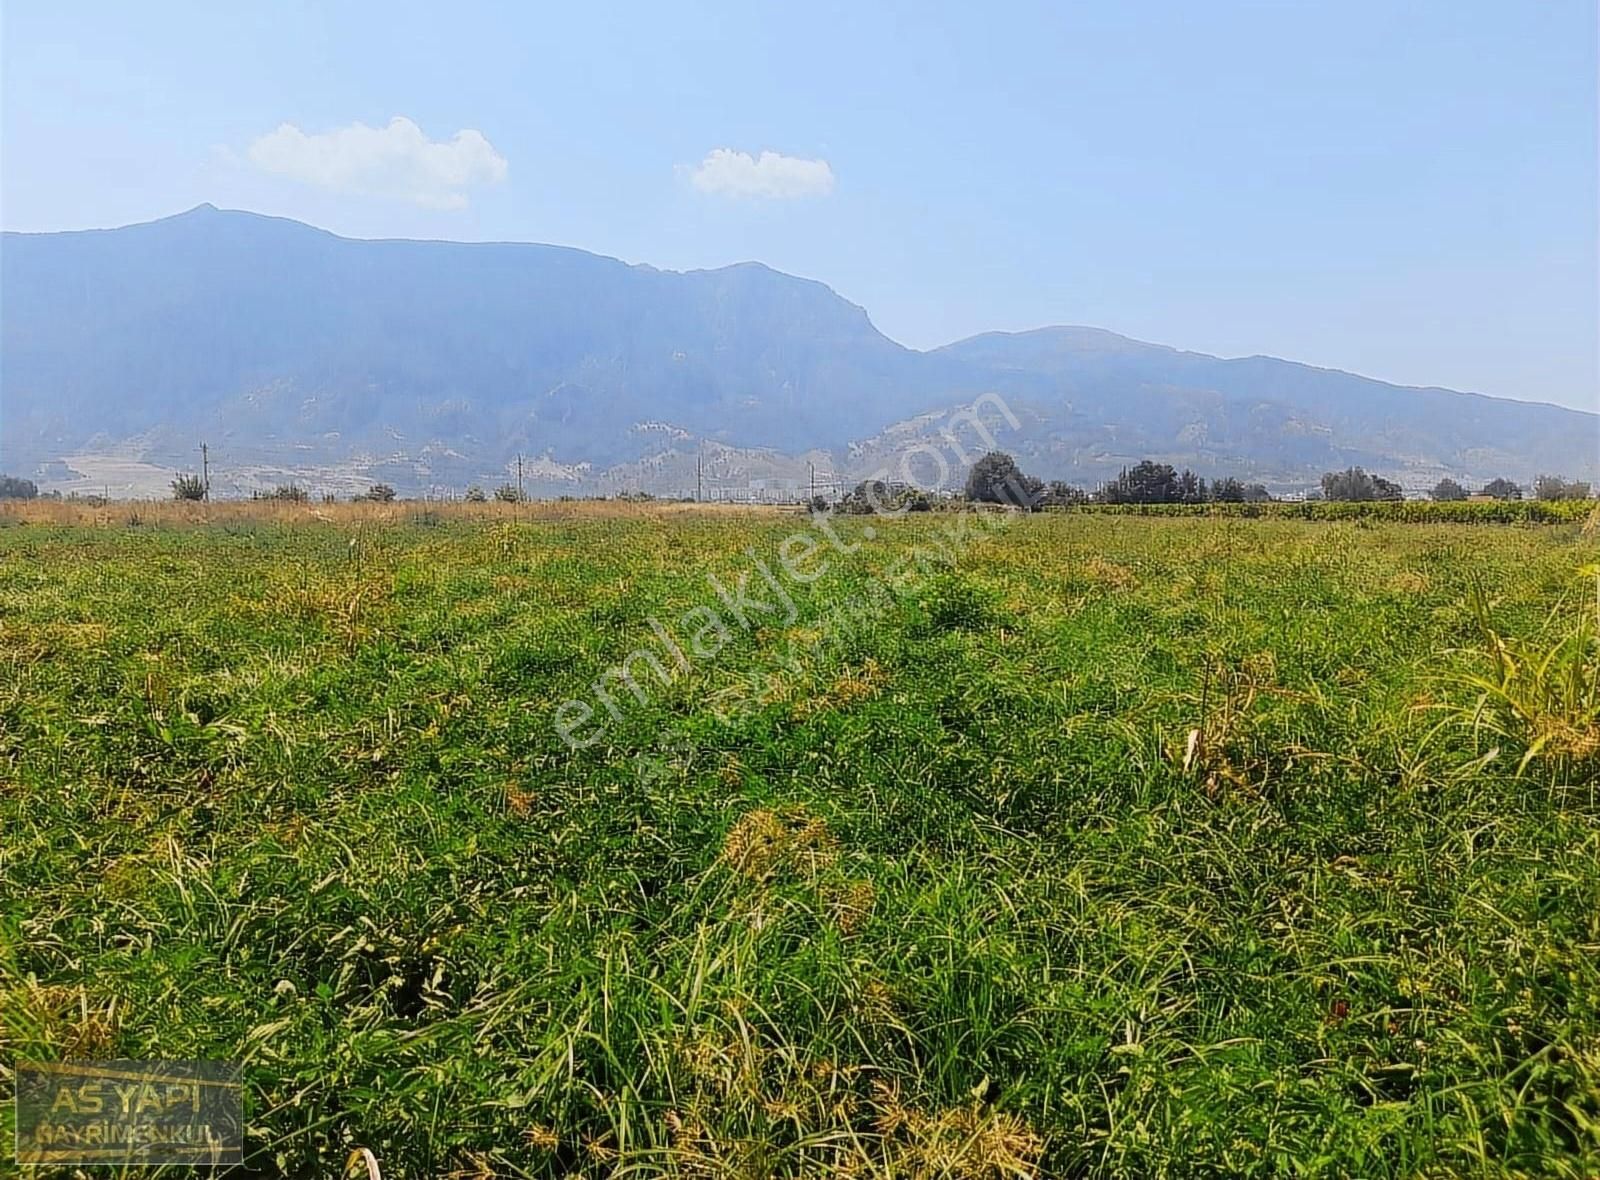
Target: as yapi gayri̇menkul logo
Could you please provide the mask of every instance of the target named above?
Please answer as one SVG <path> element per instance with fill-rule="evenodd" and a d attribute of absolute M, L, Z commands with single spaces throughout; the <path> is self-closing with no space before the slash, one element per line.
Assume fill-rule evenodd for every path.
<path fill-rule="evenodd" d="M 242 1089 L 237 1065 L 216 1062 L 119 1060 L 98 1062 L 20 1063 L 16 1065 L 16 1147 L 18 1164 L 180 1164 L 216 1166 L 242 1163 Z"/>

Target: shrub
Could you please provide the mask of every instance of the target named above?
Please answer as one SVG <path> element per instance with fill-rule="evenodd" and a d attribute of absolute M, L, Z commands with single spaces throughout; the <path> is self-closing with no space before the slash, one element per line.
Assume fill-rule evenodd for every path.
<path fill-rule="evenodd" d="M 371 486 L 367 492 L 356 496 L 354 500 L 384 503 L 393 502 L 396 498 L 396 490 L 390 485 L 380 483 Z"/>
<path fill-rule="evenodd" d="M 1087 503 L 1089 499 L 1088 493 L 1084 490 L 1060 480 L 1052 480 L 1048 484 L 1040 502 L 1041 506 L 1056 508 L 1065 507 Z"/>
<path fill-rule="evenodd" d="M 310 495 L 307 491 L 292 484 L 280 485 L 269 491 L 252 493 L 252 500 L 278 501 L 296 503 L 302 503 L 308 501 Z"/>
<path fill-rule="evenodd" d="M 516 485 L 509 483 L 504 483 L 495 489 L 494 498 L 497 502 L 512 503 L 522 502 L 525 498 L 524 494 Z"/>
<path fill-rule="evenodd" d="M 925 512 L 933 510 L 933 502 L 926 492 L 910 484 L 874 480 L 860 482 L 854 489 L 840 500 L 836 510 L 845 514 L 898 514 L 902 512 Z M 827 503 L 819 496 L 810 501 L 814 505 L 820 501 L 825 511 Z"/>
<path fill-rule="evenodd" d="M 171 482 L 174 499 L 181 501 L 198 501 L 204 499 L 206 495 L 206 486 L 200 476 L 192 474 L 179 474 Z"/>
<path fill-rule="evenodd" d="M 473 503 L 486 503 L 487 497 L 481 486 L 473 485 L 466 490 L 465 497 L 466 502 Z"/>

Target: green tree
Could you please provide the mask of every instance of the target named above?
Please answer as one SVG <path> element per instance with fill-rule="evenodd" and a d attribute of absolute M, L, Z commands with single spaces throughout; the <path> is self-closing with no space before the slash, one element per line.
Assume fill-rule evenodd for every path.
<path fill-rule="evenodd" d="M 1504 478 L 1496 478 L 1485 485 L 1481 493 L 1498 500 L 1521 500 L 1523 496 L 1523 491 L 1520 485 Z"/>
<path fill-rule="evenodd" d="M 1353 467 L 1341 472 L 1327 472 L 1321 478 L 1321 488 L 1325 499 L 1332 501 L 1367 501 L 1375 498 L 1370 478 L 1361 467 Z"/>
<path fill-rule="evenodd" d="M 1399 484 L 1388 480 L 1382 477 L 1375 475 L 1371 477 L 1374 491 L 1374 499 L 1382 501 L 1400 501 L 1404 499 L 1404 492 Z"/>
<path fill-rule="evenodd" d="M 1341 472 L 1329 472 L 1322 476 L 1321 485 L 1324 498 L 1330 501 L 1346 501 L 1361 502 L 1381 500 L 1403 500 L 1403 491 L 1397 483 L 1368 473 L 1358 465 Z"/>
<path fill-rule="evenodd" d="M 1588 482 L 1566 479 L 1559 476 L 1541 474 L 1536 479 L 1533 486 L 1534 499 L 1555 501 L 1588 499 L 1591 493 L 1591 486 Z"/>
<path fill-rule="evenodd" d="M 33 481 L 21 478 L 4 475 L 0 475 L 0 499 L 32 499 L 37 497 L 38 493 L 37 486 Z"/>
<path fill-rule="evenodd" d="M 1198 485 L 1192 472 L 1185 472 L 1189 482 L 1185 483 L 1172 466 L 1145 460 L 1131 468 L 1125 468 L 1117 478 L 1103 487 L 1102 498 L 1110 503 L 1150 504 L 1181 502 L 1187 488 L 1189 494 L 1198 494 Z"/>
<path fill-rule="evenodd" d="M 1177 502 L 1188 504 L 1197 504 L 1205 502 L 1210 497 L 1206 481 L 1187 469 L 1179 475 L 1177 483 Z"/>
<path fill-rule="evenodd" d="M 523 494 L 514 484 L 504 483 L 495 489 L 493 496 L 496 501 L 508 503 L 516 503 L 521 501 L 525 498 Z"/>
<path fill-rule="evenodd" d="M 1234 503 L 1245 502 L 1245 488 L 1241 481 L 1232 477 L 1225 477 L 1212 481 L 1211 499 L 1217 502 Z"/>
<path fill-rule="evenodd" d="M 1452 479 L 1447 477 L 1440 480 L 1430 492 L 1430 498 L 1435 501 L 1446 502 L 1467 500 L 1469 494 L 1464 487 Z"/>
<path fill-rule="evenodd" d="M 1010 454 L 996 451 L 988 453 L 975 462 L 969 472 L 965 487 L 965 496 L 969 501 L 984 503 L 1001 503 L 1031 509 L 1035 507 L 1044 489 L 1041 480 L 1023 473 Z"/>

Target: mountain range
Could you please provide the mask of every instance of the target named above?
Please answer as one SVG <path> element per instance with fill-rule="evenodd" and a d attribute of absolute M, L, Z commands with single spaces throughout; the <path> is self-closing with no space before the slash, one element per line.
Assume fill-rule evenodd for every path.
<path fill-rule="evenodd" d="M 799 489 L 817 471 L 838 484 L 872 473 L 886 454 L 932 436 L 949 410 L 987 392 L 1001 395 L 1022 425 L 996 437 L 1031 473 L 1090 485 L 1145 457 L 1289 490 L 1313 484 L 1322 471 L 1359 464 L 1417 490 L 1447 475 L 1468 484 L 1547 471 L 1600 479 L 1600 416 L 1551 405 L 1392 384 L 1268 357 L 1217 359 L 1078 326 L 985 334 L 925 352 L 902 347 L 876 330 L 866 312 L 822 285 L 753 263 L 676 273 L 552 245 L 348 239 L 289 220 L 202 206 L 181 215 L 119 229 L 5 235 L 0 243 L 0 469 L 54 488 L 162 495 L 174 471 L 198 471 L 204 441 L 217 495 L 283 483 L 347 493 L 379 480 L 409 492 L 495 485 L 521 474 L 533 493 L 693 492 L 699 477 L 721 496 Z"/>

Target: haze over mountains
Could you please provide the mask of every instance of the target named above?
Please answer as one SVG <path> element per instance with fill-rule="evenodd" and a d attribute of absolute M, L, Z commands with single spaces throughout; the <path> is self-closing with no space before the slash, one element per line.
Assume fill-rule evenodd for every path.
<path fill-rule="evenodd" d="M 524 455 L 525 482 L 533 492 L 693 491 L 699 455 L 720 491 L 804 486 L 808 462 L 844 481 L 865 476 L 894 448 L 934 432 L 939 413 L 988 391 L 1002 395 L 1023 424 L 999 439 L 1034 474 L 1092 484 L 1145 457 L 1289 489 L 1314 483 L 1321 471 L 1359 464 L 1418 488 L 1447 474 L 1472 485 L 1502 474 L 1524 481 L 1540 470 L 1600 479 L 1600 417 L 1571 409 L 1400 385 L 1265 357 L 1223 360 L 1076 326 L 982 335 L 923 353 L 902 347 L 876 331 L 865 312 L 822 285 L 752 264 L 677 274 L 552 245 L 349 240 L 291 221 L 203 206 L 173 218 L 111 230 L 5 235 L 0 252 L 0 468 L 54 486 L 161 495 L 173 470 L 197 470 L 199 442 L 211 445 L 218 495 L 295 480 L 306 488 L 351 491 L 381 479 L 409 492 L 501 483 Z"/>

